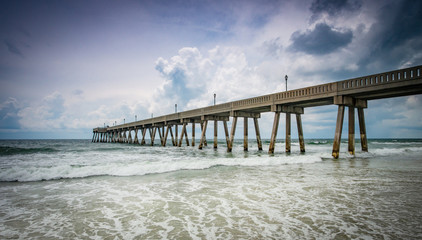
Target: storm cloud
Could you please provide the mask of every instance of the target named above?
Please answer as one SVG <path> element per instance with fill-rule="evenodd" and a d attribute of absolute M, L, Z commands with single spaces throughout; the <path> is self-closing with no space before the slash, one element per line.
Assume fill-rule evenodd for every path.
<path fill-rule="evenodd" d="M 353 35 L 352 30 L 339 31 L 331 27 L 324 23 L 320 23 L 315 26 L 315 29 L 302 32 L 297 31 L 292 34 L 291 39 L 293 43 L 290 47 L 290 49 L 295 51 L 302 52 L 313 55 L 323 55 L 328 54 L 348 45 L 352 41 Z"/>
<path fill-rule="evenodd" d="M 361 1 L 357 0 L 316 0 L 310 5 L 310 10 L 313 14 L 311 17 L 311 22 L 312 22 L 318 19 L 321 15 L 326 14 L 330 17 L 334 17 L 337 16 L 342 13 L 348 12 L 352 12 L 356 11 L 360 9 L 362 4 Z"/>
<path fill-rule="evenodd" d="M 397 1 L 391 2 L 381 8 L 376 18 L 376 22 L 369 29 L 365 44 L 362 45 L 367 47 L 367 55 L 361 59 L 360 64 L 362 66 L 382 65 L 388 68 L 393 68 L 397 66 L 407 66 L 420 63 L 422 60 L 422 28 L 420 24 L 422 21 L 422 1 Z"/>

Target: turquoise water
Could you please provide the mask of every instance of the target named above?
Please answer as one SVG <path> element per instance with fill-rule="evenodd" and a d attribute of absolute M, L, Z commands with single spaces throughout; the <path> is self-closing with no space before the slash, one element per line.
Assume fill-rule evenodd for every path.
<path fill-rule="evenodd" d="M 223 140 L 215 151 L 210 144 L 202 150 L 190 147 L 167 147 L 104 143 L 92 143 L 87 140 L 40 140 L 0 141 L 0 239 L 16 238 L 26 239 L 199 239 L 422 239 L 422 210 L 422 140 L 369 140 L 369 153 L 362 153 L 357 147 L 356 156 L 347 154 L 347 142 L 342 142 L 340 160 L 331 159 L 332 140 L 306 140 L 306 153 L 301 155 L 297 141 L 292 143 L 292 154 L 284 154 L 284 142 L 277 142 L 275 155 L 267 155 L 269 141 L 264 141 L 264 151 L 258 151 L 255 142 L 249 141 L 249 152 L 243 152 L 242 141 L 236 142 L 232 153 L 227 153 Z"/>

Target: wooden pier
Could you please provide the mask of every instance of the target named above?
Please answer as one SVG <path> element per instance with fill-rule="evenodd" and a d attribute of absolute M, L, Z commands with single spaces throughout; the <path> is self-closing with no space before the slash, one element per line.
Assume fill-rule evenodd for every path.
<path fill-rule="evenodd" d="M 217 148 L 217 133 L 218 121 L 223 123 L 226 140 L 227 152 L 232 151 L 238 117 L 244 119 L 244 150 L 248 151 L 248 120 L 253 119 L 258 150 L 263 150 L 258 122 L 262 112 L 274 112 L 274 120 L 268 153 L 274 153 L 280 117 L 281 112 L 285 114 L 286 122 L 285 151 L 290 153 L 291 147 L 291 117 L 293 113 L 296 117 L 299 143 L 301 152 L 305 152 L 305 147 L 301 117 L 305 108 L 329 105 L 338 105 L 338 111 L 332 152 L 333 158 L 338 158 L 345 110 L 347 106 L 349 112 L 348 123 L 348 150 L 351 154 L 355 154 L 355 109 L 357 109 L 359 124 L 362 151 L 368 151 L 364 112 L 369 100 L 421 94 L 422 90 L 422 79 L 421 75 L 422 65 L 419 66 L 366 76 L 319 85 L 240 100 L 186 111 L 104 128 L 94 128 L 92 142 L 131 143 L 145 145 L 145 138 L 148 131 L 153 146 L 157 131 L 162 146 L 166 146 L 169 132 L 171 137 L 172 146 L 182 146 L 185 137 L 186 145 L 195 146 L 195 124 L 201 124 L 201 134 L 198 148 L 201 149 L 207 145 L 206 132 L 209 120 L 214 122 L 214 148 Z M 186 129 L 190 123 L 192 127 L 192 140 L 190 143 Z M 226 122 L 232 118 L 230 135 Z M 180 137 L 178 135 L 178 125 L 182 126 Z M 138 131 L 143 135 L 139 143 Z"/>

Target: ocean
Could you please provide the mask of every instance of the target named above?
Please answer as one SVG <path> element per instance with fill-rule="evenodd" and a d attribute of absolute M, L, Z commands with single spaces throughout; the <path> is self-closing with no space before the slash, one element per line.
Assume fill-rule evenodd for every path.
<path fill-rule="evenodd" d="M 369 139 L 369 153 L 360 151 L 360 145 L 357 139 L 356 156 L 347 154 L 347 141 L 342 141 L 340 157 L 337 161 L 331 157 L 332 140 L 314 139 L 305 141 L 306 153 L 300 153 L 298 142 L 293 140 L 291 154 L 284 153 L 284 141 L 277 142 L 274 155 L 267 154 L 269 141 L 265 140 L 263 144 L 264 151 L 258 151 L 255 141 L 250 140 L 248 153 L 243 151 L 242 141 L 236 141 L 232 153 L 227 153 L 224 141 L 220 141 L 218 149 L 214 150 L 211 142 L 202 150 L 188 146 L 176 147 L 145 146 L 113 143 L 92 143 L 88 140 L 0 140 L 0 239 L 422 239 L 422 140 Z"/>

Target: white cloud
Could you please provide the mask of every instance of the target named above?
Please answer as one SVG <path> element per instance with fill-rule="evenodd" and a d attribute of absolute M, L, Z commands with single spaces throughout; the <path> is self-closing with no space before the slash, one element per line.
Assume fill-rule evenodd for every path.
<path fill-rule="evenodd" d="M 18 112 L 20 108 L 18 101 L 14 98 L 8 98 L 6 101 L 0 104 L 0 129 L 16 129 L 20 128 Z"/>
<path fill-rule="evenodd" d="M 269 81 L 262 76 L 259 68 L 251 66 L 248 62 L 245 54 L 240 47 L 220 47 L 218 46 L 203 54 L 196 48 L 184 48 L 180 49 L 178 55 L 172 57 L 168 59 L 159 58 L 156 62 L 156 68 L 166 80 L 156 91 L 152 99 L 149 104 L 149 111 L 154 113 L 165 114 L 173 112 L 174 106 L 177 103 L 181 111 L 211 105 L 213 101 L 213 94 L 217 94 L 217 103 L 225 102 L 270 93 L 277 89 L 280 82 Z"/>
<path fill-rule="evenodd" d="M 45 97 L 39 104 L 33 104 L 24 108 L 19 111 L 18 115 L 21 119 L 19 121 L 23 128 L 34 129 L 39 129 L 58 128 L 62 127 L 62 123 L 63 122 L 59 121 L 62 117 L 65 110 L 64 103 L 64 98 L 59 92 L 55 92 Z"/>
<path fill-rule="evenodd" d="M 87 102 L 82 98 L 76 98 L 72 95 L 66 96 L 58 92 L 54 92 L 44 97 L 40 102 L 34 102 L 27 106 L 20 108 L 17 113 L 19 120 L 20 127 L 24 130 L 37 131 L 62 131 L 82 129 L 90 129 L 94 127 L 106 125 L 112 125 L 113 123 L 122 124 L 125 118 L 126 122 L 135 121 L 135 114 L 138 119 L 150 117 L 144 114 L 146 111 L 139 101 L 127 101 L 115 102 L 112 98 L 111 100 L 101 99 L 96 102 Z"/>

